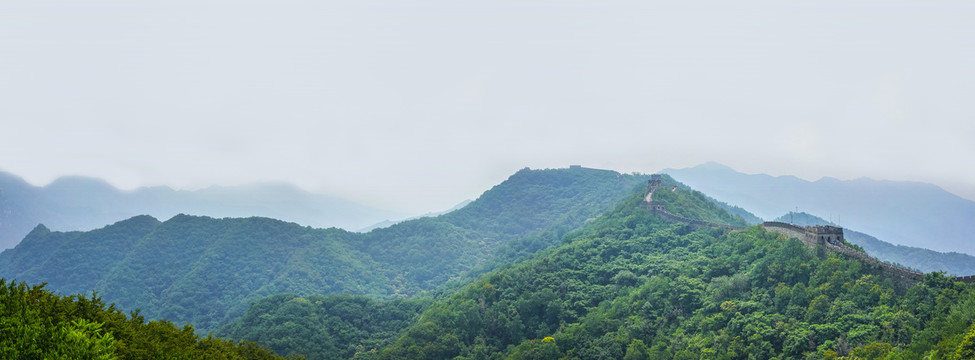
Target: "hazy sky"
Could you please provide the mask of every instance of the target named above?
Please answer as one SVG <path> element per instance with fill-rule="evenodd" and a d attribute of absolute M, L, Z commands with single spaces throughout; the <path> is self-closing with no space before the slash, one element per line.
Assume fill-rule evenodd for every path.
<path fill-rule="evenodd" d="M 480 193 L 521 168 L 563 167 L 572 164 L 640 173 L 717 161 L 748 173 L 790 174 L 812 180 L 824 177 L 929 181 L 972 200 L 975 194 L 975 1 L 666 1 L 259 1 L 155 0 L 82 1 L 0 0 L 0 168 L 42 185 L 65 173 L 102 177 L 123 188 L 164 184 L 179 188 L 281 180 L 385 208 L 416 213 L 444 209 Z"/>

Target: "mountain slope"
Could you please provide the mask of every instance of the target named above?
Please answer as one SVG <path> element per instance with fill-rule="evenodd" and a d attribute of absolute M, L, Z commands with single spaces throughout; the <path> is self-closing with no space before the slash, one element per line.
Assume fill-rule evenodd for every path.
<path fill-rule="evenodd" d="M 216 336 L 257 342 L 279 354 L 304 356 L 313 360 L 353 358 L 355 353 L 390 345 L 402 330 L 415 323 L 421 313 L 432 301 L 426 298 L 410 299 L 375 300 L 367 297 L 343 294 L 299 296 L 292 294 L 280 294 L 265 298 L 251 304 L 244 316 L 216 332 Z"/>
<path fill-rule="evenodd" d="M 866 359 L 895 358 L 948 358 L 972 345 L 966 336 L 975 317 L 971 309 L 975 296 L 972 286 L 953 282 L 939 274 L 928 274 L 922 282 L 908 289 L 898 286 L 879 268 L 834 254 L 819 253 L 798 241 L 754 227 L 739 231 L 695 227 L 663 221 L 641 207 L 641 193 L 581 229 L 564 237 L 562 245 L 538 254 L 535 258 L 485 276 L 428 308 L 393 344 L 382 349 L 357 352 L 355 359 L 596 359 L 783 359 L 828 358 Z M 676 203 L 701 201 L 687 197 Z M 714 212 L 707 217 L 718 218 L 725 216 Z"/>
<path fill-rule="evenodd" d="M 343 321 L 335 319 L 337 312 L 327 304 L 346 303 L 345 297 L 334 296 L 308 298 L 298 304 L 292 304 L 297 300 L 289 296 L 287 303 L 279 297 L 263 299 L 251 306 L 246 315 L 217 332 L 221 336 L 259 342 L 267 345 L 278 353 L 287 354 L 293 353 L 306 355 L 313 359 L 338 359 L 367 355 L 375 352 L 378 347 L 392 342 L 396 333 L 410 324 L 403 321 L 404 315 L 399 311 L 392 326 L 383 328 L 387 338 L 368 327 L 368 323 L 352 320 Z M 723 221 L 729 224 L 743 224 L 743 220 L 722 212 L 702 195 L 683 187 L 686 191 L 658 196 L 656 200 L 687 216 Z M 601 226 L 618 226 L 615 222 L 604 222 L 604 216 L 587 220 L 587 229 L 600 224 L 596 232 L 609 231 Z M 331 339 L 344 338 L 351 342 L 344 344 L 345 349 L 332 345 L 327 348 L 321 346 L 322 342 L 308 339 Z M 641 197 L 632 195 L 644 192 L 646 187 L 640 186 L 631 190 L 627 206 L 636 207 Z M 463 291 L 464 286 L 448 286 L 441 289 L 447 299 L 452 291 Z M 310 316 L 295 318 L 293 309 L 299 306 Z M 555 241 L 561 241 L 579 236 L 577 232 L 571 232 Z M 347 334 L 362 334 L 356 339 L 350 339 Z M 418 311 L 413 318 L 414 323 L 419 316 Z M 293 328 L 304 329 L 295 334 Z M 355 306 L 351 311 L 359 312 Z M 322 319 L 330 319 L 324 324 Z M 636 219 L 627 219 L 630 223 Z M 288 322 L 293 326 L 284 326 Z M 323 343 L 335 343 L 331 340 Z M 472 281 L 468 279 L 465 285 Z"/>
<path fill-rule="evenodd" d="M 401 214 L 369 207 L 339 198 L 309 193 L 291 185 L 270 183 L 223 187 L 216 186 L 194 191 L 180 191 L 165 187 L 140 188 L 130 191 L 122 191 L 101 180 L 75 176 L 59 178 L 45 187 L 36 187 L 11 174 L 0 172 L 0 249 L 13 248 L 36 224 L 43 223 L 52 229 L 73 230 L 90 230 L 127 218 L 139 215 L 149 215 L 164 219 L 183 213 L 219 217 L 241 217 L 260 216 L 280 219 L 318 227 L 339 227 L 353 230 L 386 219 L 403 217 Z"/>
<path fill-rule="evenodd" d="M 142 238 L 127 256 L 99 281 L 96 288 L 103 297 L 118 304 L 123 309 L 141 308 L 149 318 L 191 323 L 202 329 L 211 329 L 242 312 L 246 303 L 258 298 L 282 292 L 307 293 L 311 288 L 318 292 L 378 292 L 385 280 L 373 264 L 349 247 L 346 240 L 355 234 L 335 229 L 313 229 L 266 218 L 220 219 L 179 215 L 161 224 L 155 231 Z M 359 287 L 364 282 L 373 287 Z M 315 276 L 300 276 L 311 272 Z M 328 265 L 316 268 L 317 263 Z"/>
<path fill-rule="evenodd" d="M 0 276 L 31 282 L 49 282 L 53 291 L 82 292 L 94 290 L 123 309 L 141 308 L 148 318 L 164 318 L 179 323 L 189 322 L 204 330 L 213 330 L 244 313 L 249 302 L 283 292 L 301 295 L 343 293 L 367 295 L 379 298 L 411 296 L 435 289 L 450 280 L 468 276 L 470 271 L 489 271 L 499 249 L 521 256 L 555 243 L 562 234 L 576 228 L 607 209 L 646 181 L 646 176 L 624 175 L 609 171 L 589 169 L 528 170 L 524 168 L 462 209 L 437 217 L 412 220 L 364 234 L 335 229 L 317 229 L 265 218 L 215 218 L 179 215 L 160 223 L 149 217 L 137 217 L 96 231 L 60 233 L 39 227 L 14 248 L 0 254 Z M 82 261 L 53 261 L 52 253 L 90 254 L 105 251 L 104 263 L 88 271 Z M 112 249 L 91 250 L 94 245 L 102 245 L 120 243 Z M 43 262 L 27 260 L 49 258 Z"/>
<path fill-rule="evenodd" d="M 663 171 L 679 180 L 722 201 L 748 209 L 760 217 L 769 219 L 796 209 L 813 214 L 828 214 L 833 218 L 841 219 L 841 226 L 857 229 L 894 244 L 925 248 L 945 252 L 955 251 L 975 255 L 975 243 L 971 240 L 975 230 L 975 202 L 958 197 L 933 185 L 913 182 L 878 181 L 865 178 L 847 181 L 825 178 L 812 182 L 789 176 L 746 175 L 714 162 L 686 169 L 668 169 Z"/>
<path fill-rule="evenodd" d="M 138 216 L 100 229 L 87 232 L 51 232 L 41 225 L 29 234 L 25 243 L 13 249 L 6 250 L 0 258 L 0 269 L 16 275 L 21 280 L 34 283 L 47 282 L 49 287 L 65 294 L 84 294 L 98 288 L 97 282 L 105 277 L 112 268 L 131 252 L 138 241 L 150 233 L 160 225 L 159 221 L 149 216 Z"/>
<path fill-rule="evenodd" d="M 167 321 L 152 321 L 147 323 L 138 313 L 127 316 L 112 306 L 106 304 L 98 298 L 73 295 L 61 296 L 52 293 L 39 286 L 28 286 L 24 283 L 17 284 L 0 278 L 0 358 L 7 359 L 224 359 L 231 360 L 284 359 L 253 343 L 226 341 L 208 336 L 201 338 L 190 326 L 179 328 Z"/>

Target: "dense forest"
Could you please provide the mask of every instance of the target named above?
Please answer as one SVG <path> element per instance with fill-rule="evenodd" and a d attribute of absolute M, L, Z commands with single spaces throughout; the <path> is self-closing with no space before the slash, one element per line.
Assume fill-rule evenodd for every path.
<path fill-rule="evenodd" d="M 190 325 L 179 328 L 167 321 L 145 321 L 144 317 L 135 312 L 127 316 L 113 306 L 107 306 L 99 297 L 71 296 L 62 296 L 51 293 L 39 285 L 31 286 L 24 283 L 15 283 L 0 279 L 0 359 L 182 359 L 238 359 L 242 360 L 283 359 L 272 352 L 252 342 L 233 342 L 210 337 L 199 337 Z"/>
<path fill-rule="evenodd" d="M 422 311 L 433 302 L 429 298 L 412 299 L 374 300 L 364 296 L 344 295 L 314 295 L 303 297 L 291 294 L 281 294 L 262 299 L 251 305 L 246 314 L 240 319 L 216 332 L 216 336 L 254 341 L 270 348 L 280 354 L 300 354 L 312 359 L 349 359 L 360 353 L 390 345 L 402 330 L 415 323 Z"/>
<path fill-rule="evenodd" d="M 140 309 L 148 319 L 166 319 L 180 324 L 191 323 L 199 329 L 213 331 L 246 313 L 249 303 L 284 292 L 302 295 L 347 294 L 366 295 L 376 299 L 411 297 L 434 290 L 451 281 L 456 286 L 498 266 L 530 256 L 534 252 L 558 242 L 562 235 L 610 208 L 646 181 L 647 176 L 621 174 L 611 171 L 580 168 L 543 170 L 523 169 L 461 209 L 441 216 L 416 219 L 362 234 L 336 229 L 317 229 L 266 218 L 215 218 L 179 215 L 162 222 L 148 216 L 135 217 L 98 230 L 86 232 L 54 232 L 41 225 L 34 229 L 19 245 L 0 254 L 0 277 L 33 283 L 47 282 L 50 290 L 66 294 L 98 292 L 103 298 L 126 310 Z"/>
<path fill-rule="evenodd" d="M 532 359 L 560 358 L 577 359 L 746 359 L 844 358 L 855 359 L 968 359 L 975 346 L 975 329 L 970 329 L 975 316 L 975 294 L 971 286 L 954 282 L 936 272 L 910 288 L 899 287 L 882 272 L 854 259 L 848 259 L 804 246 L 801 242 L 754 227 L 734 232 L 661 222 L 639 207 L 640 196 L 635 196 L 585 228 L 564 237 L 562 245 L 514 267 L 490 274 L 431 306 L 392 346 L 359 354 L 358 358 L 402 359 L 487 358 Z M 677 192 L 684 202 L 700 201 Z"/>

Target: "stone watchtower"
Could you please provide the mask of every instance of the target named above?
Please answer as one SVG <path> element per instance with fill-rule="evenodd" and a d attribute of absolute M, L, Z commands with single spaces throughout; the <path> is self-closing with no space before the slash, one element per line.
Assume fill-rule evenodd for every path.
<path fill-rule="evenodd" d="M 652 199 L 653 192 L 659 187 L 662 181 L 662 176 L 658 174 L 653 174 L 648 182 L 648 189 L 647 194 L 644 200 L 646 206 L 649 210 L 654 211 L 665 211 L 664 205 L 659 203 L 654 202 Z"/>
<path fill-rule="evenodd" d="M 843 228 L 832 226 L 824 225 L 822 226 L 807 226 L 806 229 L 807 236 L 811 236 L 819 244 L 824 244 L 841 245 L 844 241 Z"/>
<path fill-rule="evenodd" d="M 662 180 L 662 176 L 658 174 L 653 174 L 648 182 L 648 191 L 651 192 L 657 188 L 661 184 Z"/>

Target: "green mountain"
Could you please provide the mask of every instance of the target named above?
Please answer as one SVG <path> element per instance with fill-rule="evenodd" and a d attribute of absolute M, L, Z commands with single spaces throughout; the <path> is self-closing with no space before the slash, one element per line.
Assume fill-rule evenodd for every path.
<path fill-rule="evenodd" d="M 299 298 L 292 296 L 281 296 L 264 299 L 253 304 L 244 317 L 216 332 L 221 336 L 259 342 L 282 354 L 303 354 L 312 359 L 345 359 L 373 354 L 381 347 L 392 344 L 399 332 L 416 323 L 421 313 L 395 312 L 400 320 L 412 314 L 411 321 L 388 322 L 382 328 L 364 328 L 359 324 L 375 324 L 374 316 L 361 309 L 372 307 L 382 307 L 384 303 L 347 306 L 348 298 L 340 295 Z M 681 191 L 658 192 L 655 200 L 668 204 L 668 208 L 680 215 L 735 225 L 746 224 L 741 218 L 728 214 L 702 194 L 681 186 Z M 604 231 L 619 225 L 603 216 L 589 222 L 585 229 Z M 630 193 L 625 207 L 638 207 L 645 187 L 639 186 Z M 455 292 L 444 291 L 441 300 L 465 291 L 466 286 L 448 287 Z M 582 235 L 577 233 L 569 233 L 561 238 L 560 243 Z M 647 225 L 656 226 L 662 224 L 657 220 L 640 225 L 641 232 Z M 349 312 L 366 315 L 344 319 L 342 315 Z M 628 224 L 635 225 L 635 219 L 627 219 Z M 641 215 L 648 216 L 646 211 L 638 211 Z M 586 291 L 602 291 L 595 288 Z M 468 319 L 456 320 L 462 323 Z M 389 304 L 397 308 L 402 306 Z"/>
<path fill-rule="evenodd" d="M 265 218 L 215 218 L 183 215 L 161 222 L 144 215 L 89 232 L 52 232 L 40 225 L 16 247 L 0 253 L 0 276 L 32 283 L 48 282 L 50 290 L 65 293 L 88 293 L 93 290 L 122 309 L 141 308 L 145 317 L 193 324 L 199 329 L 213 330 L 244 314 L 250 302 L 283 292 L 303 295 L 343 293 L 365 295 L 380 299 L 414 296 L 435 289 L 451 280 L 471 278 L 513 259 L 525 258 L 533 252 L 557 243 L 562 234 L 578 227 L 608 209 L 646 181 L 647 177 L 592 169 L 521 170 L 462 209 L 436 217 L 416 219 L 362 234 L 336 229 L 317 229 Z"/>
<path fill-rule="evenodd" d="M 727 211 L 729 207 L 666 177 L 653 194 L 671 215 L 659 218 L 644 202 L 646 178 L 587 169 L 521 170 L 471 204 L 450 214 L 406 222 L 362 235 L 337 229 L 315 229 L 263 218 L 217 219 L 181 215 L 161 223 L 148 217 L 130 219 L 99 230 L 102 234 L 52 232 L 40 225 L 19 246 L 0 255 L 2 269 L 17 269 L 18 274 L 56 278 L 74 270 L 102 274 L 94 286 L 107 300 L 146 307 L 148 316 L 182 319 L 213 328 L 225 324 L 216 334 L 244 341 L 245 345 L 191 335 L 190 349 L 266 344 L 273 352 L 316 359 L 975 359 L 975 285 L 955 282 L 940 272 L 910 281 L 885 267 L 825 249 L 808 246 L 758 226 L 741 227 L 749 221 Z M 109 320 L 49 321 L 51 316 L 12 316 L 29 328 L 54 324 L 54 330 L 46 330 L 44 344 L 71 343 L 61 335 L 65 331 L 86 342 L 86 349 L 100 354 L 126 343 L 105 340 Z M 90 269 L 45 253 L 71 256 L 71 249 L 102 243 L 124 255 L 105 257 L 106 263 Z M 38 264 L 61 264 L 62 271 L 46 271 Z M 734 225 L 740 231 L 706 224 Z M 143 324 L 140 317 L 121 322 Z"/>
<path fill-rule="evenodd" d="M 532 259 L 490 273 L 431 305 L 391 345 L 378 349 L 362 349 L 353 356 L 358 359 L 815 359 L 970 359 L 975 352 L 975 292 L 972 285 L 952 281 L 940 273 L 927 274 L 919 284 L 905 283 L 877 267 L 846 256 L 806 247 L 799 241 L 754 226 L 737 231 L 667 222 L 642 208 L 642 193 L 635 195 L 580 230 L 564 235 L 561 245 L 536 254 Z M 680 190 L 655 200 L 667 203 L 667 210 L 679 213 L 678 203 L 698 209 L 711 209 L 702 195 Z M 702 220 L 728 218 L 720 208 L 710 213 L 689 210 Z"/>
<path fill-rule="evenodd" d="M 884 261 L 925 272 L 942 271 L 952 275 L 975 275 L 975 256 L 954 252 L 945 253 L 921 248 L 890 244 L 867 234 L 845 228 L 844 233 L 847 241 L 860 247 L 870 255 Z M 802 212 L 791 212 L 780 217 L 774 221 L 794 223 L 801 226 L 818 225 L 837 225 L 818 217 Z"/>

